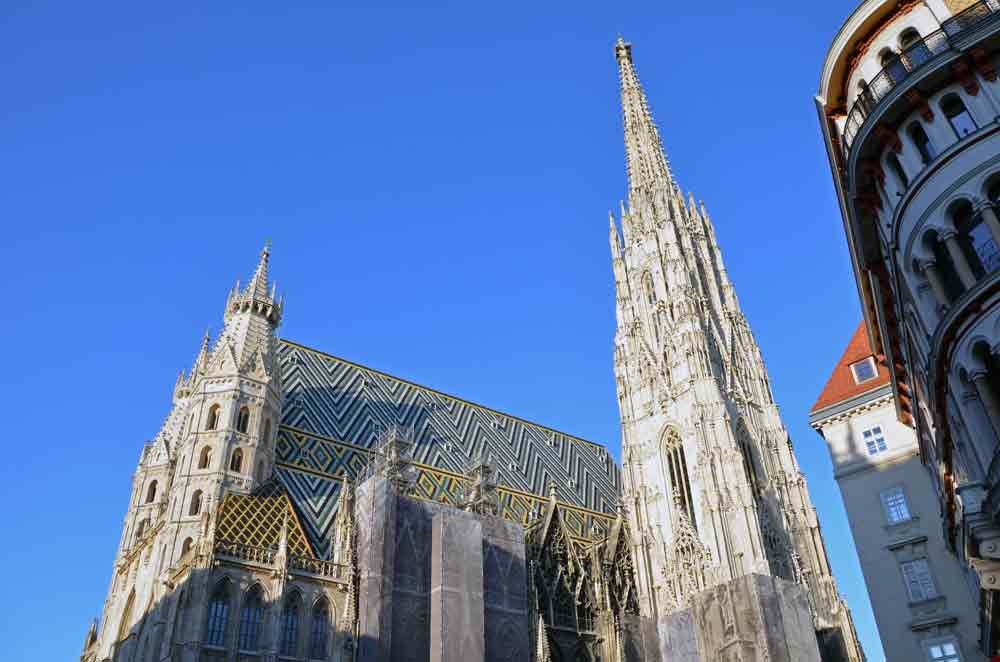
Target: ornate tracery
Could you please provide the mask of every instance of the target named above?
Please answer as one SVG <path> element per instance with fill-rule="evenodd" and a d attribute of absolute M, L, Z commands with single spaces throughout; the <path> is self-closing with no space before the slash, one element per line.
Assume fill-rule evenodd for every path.
<path fill-rule="evenodd" d="M 665 606 L 671 610 L 681 609 L 688 606 L 692 596 L 716 584 L 718 579 L 711 553 L 701 541 L 680 500 L 680 494 L 674 492 L 674 515 L 672 519 L 673 540 L 669 548 L 668 557 L 664 573 L 665 585 Z"/>
<path fill-rule="evenodd" d="M 677 429 L 669 426 L 663 434 L 662 448 L 664 465 L 671 491 L 675 495 L 674 504 L 683 511 L 692 527 L 697 528 L 697 522 L 694 510 L 694 504 L 683 442 Z"/>

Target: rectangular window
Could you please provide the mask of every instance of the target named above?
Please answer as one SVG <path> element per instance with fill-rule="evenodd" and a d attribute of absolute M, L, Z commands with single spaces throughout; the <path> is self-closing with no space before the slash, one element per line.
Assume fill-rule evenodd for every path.
<path fill-rule="evenodd" d="M 869 455 L 874 455 L 887 450 L 887 446 L 882 428 L 878 425 L 863 431 L 862 435 Z"/>
<path fill-rule="evenodd" d="M 871 356 L 865 359 L 851 364 L 851 368 L 854 376 L 855 382 L 859 384 L 871 380 L 877 376 L 877 371 L 874 360 Z"/>
<path fill-rule="evenodd" d="M 901 563 L 901 568 L 908 595 L 911 602 L 919 602 L 935 598 L 938 594 L 931 575 L 928 563 L 925 557 Z"/>
<path fill-rule="evenodd" d="M 885 513 L 889 524 L 896 524 L 910 519 L 911 517 L 905 495 L 901 487 L 894 487 L 881 492 L 881 498 Z"/>
<path fill-rule="evenodd" d="M 961 656 L 959 651 L 957 642 L 953 637 L 946 640 L 940 640 L 927 645 L 927 659 L 931 662 L 961 662 Z"/>

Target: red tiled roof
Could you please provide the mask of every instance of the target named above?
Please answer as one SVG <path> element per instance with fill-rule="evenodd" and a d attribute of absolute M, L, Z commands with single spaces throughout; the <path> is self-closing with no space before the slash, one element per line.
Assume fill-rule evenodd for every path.
<path fill-rule="evenodd" d="M 873 355 L 864 322 L 863 320 L 857 328 L 844 353 L 838 362 L 824 388 L 812 408 L 810 414 L 890 382 L 890 376 L 883 357 L 875 356 L 877 371 L 876 377 L 859 384 L 855 380 L 850 365 Z"/>

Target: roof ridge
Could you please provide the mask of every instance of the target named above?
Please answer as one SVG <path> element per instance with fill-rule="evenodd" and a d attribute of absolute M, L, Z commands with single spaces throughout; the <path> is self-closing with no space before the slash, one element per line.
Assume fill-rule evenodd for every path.
<path fill-rule="evenodd" d="M 539 428 L 562 435 L 570 440 L 583 443 L 609 452 L 608 447 L 604 444 L 571 434 L 544 424 L 502 411 L 489 406 L 424 385 L 416 382 L 358 362 L 284 338 L 279 338 L 279 342 L 326 357 L 341 361 L 361 369 L 367 370 L 372 372 L 430 392 L 443 397 L 469 405 Z"/>

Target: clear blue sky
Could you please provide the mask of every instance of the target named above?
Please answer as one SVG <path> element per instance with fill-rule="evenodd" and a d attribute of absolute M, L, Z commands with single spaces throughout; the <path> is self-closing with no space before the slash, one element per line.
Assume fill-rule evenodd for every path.
<path fill-rule="evenodd" d="M 219 330 L 225 296 L 235 279 L 248 277 L 264 239 L 273 239 L 272 271 L 287 299 L 283 336 L 601 442 L 618 454 L 619 426 L 612 372 L 613 287 L 607 240 L 607 211 L 623 196 L 626 184 L 613 42 L 618 31 L 634 44 L 635 59 L 679 181 L 706 201 L 744 308 L 760 343 L 822 521 L 833 564 L 872 662 L 883 658 L 823 440 L 807 426 L 807 413 L 859 320 L 859 307 L 813 102 L 824 50 L 855 2 L 709 3 L 458 3 L 419 8 L 370 3 L 330 8 L 331 3 L 47 2 L 5 2 L 0 10 L 0 181 L 5 257 L 0 287 L 5 355 L 3 447 L 13 456 L 0 464 L 0 502 L 8 609 L 0 624 L 0 639 L 12 660 L 67 660 L 77 656 L 90 618 L 100 614 L 136 459 L 165 416 L 177 370 L 191 365 L 206 325 Z"/>

